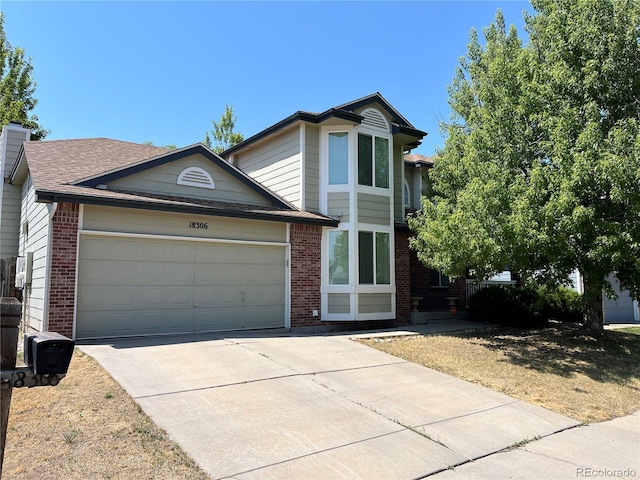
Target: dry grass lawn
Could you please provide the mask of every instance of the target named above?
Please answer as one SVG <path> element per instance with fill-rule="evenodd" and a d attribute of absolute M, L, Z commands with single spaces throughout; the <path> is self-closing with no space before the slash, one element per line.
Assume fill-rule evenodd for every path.
<path fill-rule="evenodd" d="M 137 479 L 204 479 L 208 478 L 161 429 L 154 425 L 117 383 L 92 359 L 76 350 L 67 376 L 55 387 L 22 388 L 13 390 L 2 476 L 3 479 Z"/>
<path fill-rule="evenodd" d="M 628 331 L 608 331 L 608 340 L 595 340 L 582 335 L 576 325 L 557 323 L 548 328 L 536 330 L 494 329 L 394 339 L 374 339 L 362 340 L 365 344 L 409 361 L 414 362 L 546 408 L 586 423 L 602 421 L 632 413 L 640 409 L 640 329 Z"/>

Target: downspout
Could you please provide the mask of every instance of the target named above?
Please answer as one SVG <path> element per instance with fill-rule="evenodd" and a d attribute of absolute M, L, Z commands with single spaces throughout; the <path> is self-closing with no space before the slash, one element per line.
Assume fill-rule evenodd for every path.
<path fill-rule="evenodd" d="M 49 213 L 49 221 L 47 237 L 47 254 L 46 261 L 45 284 L 43 312 L 43 331 L 48 331 L 49 325 L 49 320 L 48 316 L 49 310 L 49 301 L 50 283 L 52 263 L 51 254 L 52 256 L 53 226 L 53 219 L 58 207 L 58 202 L 53 202 L 51 210 Z"/>

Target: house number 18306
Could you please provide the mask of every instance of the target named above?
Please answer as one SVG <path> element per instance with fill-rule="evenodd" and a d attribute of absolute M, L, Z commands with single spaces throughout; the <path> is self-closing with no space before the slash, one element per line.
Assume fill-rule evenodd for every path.
<path fill-rule="evenodd" d="M 208 229 L 208 225 L 207 223 L 199 222 L 190 222 L 189 224 L 189 228 L 198 229 Z"/>

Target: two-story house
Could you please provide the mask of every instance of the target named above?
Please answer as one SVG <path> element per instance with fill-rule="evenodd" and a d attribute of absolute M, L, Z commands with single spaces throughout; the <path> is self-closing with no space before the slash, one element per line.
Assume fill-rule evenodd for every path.
<path fill-rule="evenodd" d="M 429 163 L 404 158 L 427 133 L 417 130 L 378 93 L 319 113 L 298 112 L 218 155 L 201 144 L 174 150 L 102 138 L 32 142 L 25 142 L 11 161 L 2 159 L 6 186 L 21 193 L 16 212 L 3 213 L 2 231 L 13 231 L 14 250 L 26 259 L 23 293 L 25 320 L 30 329 L 56 331 L 78 339 L 264 328 L 331 329 L 362 321 L 378 321 L 378 326 L 409 323 L 412 289 L 429 283 L 429 272 L 419 264 L 408 247 L 407 210 L 418 207 L 422 184 L 421 170 Z M 451 292 L 451 286 L 433 285 Z"/>

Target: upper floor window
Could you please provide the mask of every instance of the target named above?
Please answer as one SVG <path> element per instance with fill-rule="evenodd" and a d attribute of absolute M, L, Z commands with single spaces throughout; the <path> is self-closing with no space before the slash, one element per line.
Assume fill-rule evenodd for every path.
<path fill-rule="evenodd" d="M 330 132 L 328 141 L 329 161 L 329 185 L 335 185 L 348 184 L 348 170 L 349 148 L 349 138 L 347 132 Z"/>
<path fill-rule="evenodd" d="M 386 138 L 360 133 L 358 136 L 358 184 L 368 186 L 372 186 L 380 188 L 389 188 L 389 140 Z"/>

